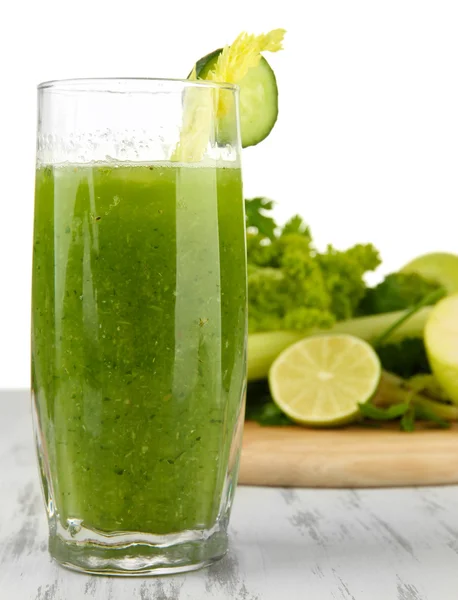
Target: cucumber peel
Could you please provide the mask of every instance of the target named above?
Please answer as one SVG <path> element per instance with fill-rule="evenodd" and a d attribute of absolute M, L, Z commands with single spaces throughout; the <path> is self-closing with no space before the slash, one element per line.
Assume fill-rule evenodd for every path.
<path fill-rule="evenodd" d="M 240 119 L 242 144 L 243 148 L 256 145 L 267 137 L 276 123 L 278 115 L 278 89 L 275 74 L 265 58 L 261 57 L 257 65 L 250 68 L 244 77 L 237 83 L 240 89 Z M 209 74 L 214 68 L 223 49 L 217 49 L 196 62 L 194 73 L 197 78 L 205 80 Z"/>

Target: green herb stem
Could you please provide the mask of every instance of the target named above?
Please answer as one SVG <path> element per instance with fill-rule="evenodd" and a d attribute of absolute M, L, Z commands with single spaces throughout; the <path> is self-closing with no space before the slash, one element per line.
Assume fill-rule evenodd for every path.
<path fill-rule="evenodd" d="M 372 345 L 376 347 L 380 346 L 390 338 L 396 330 L 402 326 L 407 321 L 420 310 L 425 307 L 433 304 L 445 295 L 445 289 L 441 288 L 428 294 L 419 302 L 406 311 L 398 320 L 393 323 L 380 335 L 372 341 Z"/>
<path fill-rule="evenodd" d="M 439 417 L 448 421 L 458 421 L 458 406 L 453 405 L 431 399 L 411 388 L 406 381 L 390 373 L 384 372 L 376 395 L 373 400 L 373 404 L 377 407 L 384 408 L 398 404 L 407 404 L 411 403 L 415 406 L 428 411 L 432 412 Z"/>

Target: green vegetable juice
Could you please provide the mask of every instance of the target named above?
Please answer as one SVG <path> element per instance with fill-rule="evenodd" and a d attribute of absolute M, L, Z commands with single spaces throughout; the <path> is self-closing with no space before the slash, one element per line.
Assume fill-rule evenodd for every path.
<path fill-rule="evenodd" d="M 42 433 L 42 460 L 51 474 L 50 495 L 61 526 L 67 527 L 71 519 L 82 520 L 82 527 L 100 531 L 165 533 L 211 527 L 225 507 L 228 470 L 238 469 L 234 438 L 243 417 L 242 402 L 245 380 L 246 298 L 244 217 L 240 169 L 235 168 L 158 163 L 121 166 L 107 164 L 51 166 L 42 167 L 37 171 L 34 247 L 32 350 L 33 390 Z"/>

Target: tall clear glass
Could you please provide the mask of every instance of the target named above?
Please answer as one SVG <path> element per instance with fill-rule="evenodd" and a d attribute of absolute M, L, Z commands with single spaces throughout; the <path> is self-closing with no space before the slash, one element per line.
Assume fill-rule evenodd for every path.
<path fill-rule="evenodd" d="M 32 381 L 36 439 L 49 528 L 49 552 L 60 564 L 86 572 L 112 574 L 172 573 L 204 567 L 224 555 L 227 548 L 227 528 L 237 476 L 243 421 L 246 374 L 246 266 L 237 87 L 190 81 L 139 79 L 101 79 L 50 82 L 39 86 L 32 308 Z"/>

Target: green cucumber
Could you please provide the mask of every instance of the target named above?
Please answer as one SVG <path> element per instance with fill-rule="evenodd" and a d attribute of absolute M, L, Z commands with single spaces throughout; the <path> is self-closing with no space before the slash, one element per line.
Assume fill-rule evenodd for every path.
<path fill-rule="evenodd" d="M 240 115 L 242 147 L 254 146 L 266 138 L 274 126 L 278 116 L 278 89 L 275 74 L 265 58 L 261 57 L 259 64 L 255 67 L 251 68 L 245 76 L 238 84 L 240 88 Z M 214 67 L 222 49 L 218 49 L 202 58 L 196 64 L 196 74 L 199 79 L 205 80 L 207 75 Z"/>

